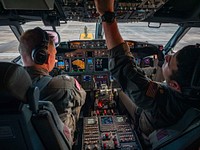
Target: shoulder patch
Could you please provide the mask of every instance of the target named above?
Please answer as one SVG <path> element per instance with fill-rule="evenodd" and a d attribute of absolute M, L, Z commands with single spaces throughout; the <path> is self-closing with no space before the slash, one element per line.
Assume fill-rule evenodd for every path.
<path fill-rule="evenodd" d="M 75 78 L 74 77 L 75 83 L 75 84 L 79 91 L 81 88 L 81 86 Z"/>
<path fill-rule="evenodd" d="M 150 81 L 147 88 L 146 95 L 147 96 L 152 98 L 156 98 L 155 97 L 159 89 L 159 86 L 156 82 Z"/>

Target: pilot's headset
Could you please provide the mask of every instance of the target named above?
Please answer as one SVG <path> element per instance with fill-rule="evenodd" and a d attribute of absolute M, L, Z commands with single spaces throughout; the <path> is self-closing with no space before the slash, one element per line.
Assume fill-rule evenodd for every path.
<path fill-rule="evenodd" d="M 47 53 L 49 38 L 48 33 L 40 28 L 41 27 L 37 27 L 33 29 L 36 30 L 40 33 L 41 33 L 42 37 L 42 42 L 34 48 L 32 50 L 31 56 L 33 61 L 37 64 L 41 65 L 45 63 L 47 61 L 48 55 L 48 51 Z"/>
<path fill-rule="evenodd" d="M 190 87 L 187 87 L 182 89 L 182 93 L 186 96 L 191 100 L 197 100 L 199 104 L 200 96 L 200 55 L 199 58 L 198 57 L 197 62 L 194 69 L 190 85 Z M 199 43 L 198 45 L 195 46 L 199 48 L 200 48 L 200 47 Z"/>

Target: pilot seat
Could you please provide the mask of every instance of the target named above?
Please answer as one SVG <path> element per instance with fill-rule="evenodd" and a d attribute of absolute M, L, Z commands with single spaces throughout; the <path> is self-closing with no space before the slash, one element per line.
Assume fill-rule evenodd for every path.
<path fill-rule="evenodd" d="M 21 66 L 13 63 L 7 62 L 0 62 L 0 149 L 5 150 L 66 150 L 71 149 L 71 139 L 67 136 L 68 128 L 63 124 L 58 115 L 53 104 L 47 101 L 39 101 L 39 90 L 37 87 L 33 87 L 31 79 L 25 69 Z"/>

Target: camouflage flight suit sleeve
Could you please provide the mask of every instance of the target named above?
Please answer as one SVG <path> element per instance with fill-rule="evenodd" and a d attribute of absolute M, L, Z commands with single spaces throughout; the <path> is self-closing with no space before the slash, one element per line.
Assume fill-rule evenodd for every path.
<path fill-rule="evenodd" d="M 133 56 L 125 54 L 124 49 L 128 49 L 129 47 L 125 44 L 127 43 L 123 43 L 110 50 L 112 59 L 111 58 L 110 66 L 110 70 L 112 74 L 113 77 L 118 81 L 122 88 L 125 93 L 139 106 L 145 109 L 148 109 L 148 106 L 150 106 L 151 101 L 144 102 L 142 98 L 145 94 L 146 89 L 150 81 L 151 80 L 147 78 L 144 73 L 140 68 L 136 66 Z"/>
<path fill-rule="evenodd" d="M 123 43 L 110 50 L 111 57 L 110 68 L 111 73 L 114 78 L 118 81 L 122 88 L 122 89 L 130 98 L 135 104 L 145 110 L 144 113 L 144 120 L 148 122 L 147 124 L 151 124 L 154 129 L 158 128 L 175 123 L 180 116 L 182 116 L 187 107 L 185 104 L 180 103 L 179 100 L 180 99 L 176 92 L 175 92 L 166 86 L 162 84 L 152 81 L 146 77 L 141 68 L 137 67 L 134 58 L 130 52 L 127 52 L 129 48 L 126 43 Z"/>

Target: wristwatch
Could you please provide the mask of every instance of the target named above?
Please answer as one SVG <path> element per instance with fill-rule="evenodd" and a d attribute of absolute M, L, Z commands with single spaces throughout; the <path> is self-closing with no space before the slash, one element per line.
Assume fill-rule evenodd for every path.
<path fill-rule="evenodd" d="M 115 13 L 113 12 L 107 11 L 101 16 L 102 22 L 110 23 L 113 23 L 116 17 Z"/>

